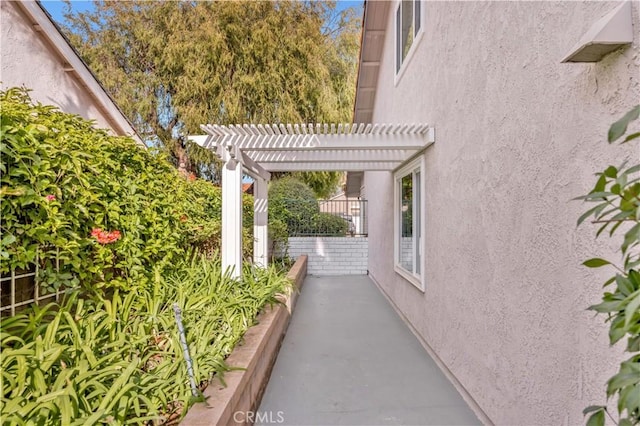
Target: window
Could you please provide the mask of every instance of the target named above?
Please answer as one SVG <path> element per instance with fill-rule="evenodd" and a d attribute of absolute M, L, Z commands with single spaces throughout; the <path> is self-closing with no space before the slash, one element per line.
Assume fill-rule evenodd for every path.
<path fill-rule="evenodd" d="M 421 0 L 401 0 L 396 11 L 396 74 L 400 71 L 401 67 L 409 53 L 413 43 L 421 28 Z"/>
<path fill-rule="evenodd" d="M 422 184 L 422 177 L 423 161 L 421 156 L 395 173 L 395 200 L 394 205 L 395 211 L 394 220 L 395 260 L 395 270 L 400 274 L 419 288 L 424 291 L 422 276 L 422 257 L 423 223 L 422 201 L 423 197 Z"/>

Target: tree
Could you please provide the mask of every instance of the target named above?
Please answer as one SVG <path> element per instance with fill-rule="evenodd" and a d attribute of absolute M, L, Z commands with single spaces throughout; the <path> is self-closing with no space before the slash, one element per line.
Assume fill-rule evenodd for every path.
<path fill-rule="evenodd" d="M 73 44 L 144 138 L 166 148 L 180 169 L 197 173 L 213 180 L 217 177 L 211 153 L 181 141 L 180 134 L 200 133 L 199 125 L 206 122 L 220 124 L 253 123 L 303 123 L 350 121 L 353 106 L 357 65 L 359 22 L 353 10 L 336 11 L 335 2 L 260 1 L 234 2 L 153 2 L 136 0 L 127 2 L 95 1 L 95 11 L 67 15 L 65 31 Z M 328 182 L 335 186 L 337 176 Z"/>

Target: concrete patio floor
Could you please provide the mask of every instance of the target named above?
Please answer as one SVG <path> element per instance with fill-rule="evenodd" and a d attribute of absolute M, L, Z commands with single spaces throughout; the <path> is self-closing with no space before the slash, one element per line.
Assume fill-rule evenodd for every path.
<path fill-rule="evenodd" d="M 264 420 L 255 424 L 324 425 L 473 425 L 481 423 L 370 279 L 366 276 L 319 277 L 308 276 L 306 280 L 258 412 Z"/>

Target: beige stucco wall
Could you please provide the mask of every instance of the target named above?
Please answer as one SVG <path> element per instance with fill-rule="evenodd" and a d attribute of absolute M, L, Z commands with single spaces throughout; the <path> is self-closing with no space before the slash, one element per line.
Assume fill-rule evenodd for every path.
<path fill-rule="evenodd" d="M 25 14 L 15 2 L 1 0 L 0 5 L 0 87 L 4 90 L 10 87 L 24 86 L 32 90 L 29 94 L 33 100 L 49 105 L 54 105 L 66 112 L 78 114 L 88 119 L 96 120 L 97 127 L 113 130 L 115 128 L 86 89 L 82 87 L 74 72 L 66 72 L 63 60 L 48 43 L 44 37 L 36 31 Z"/>
<path fill-rule="evenodd" d="M 371 207 L 369 221 L 369 272 L 493 422 L 503 425 L 583 425 L 582 408 L 605 401 L 605 380 L 615 372 L 622 352 L 609 349 L 604 319 L 584 310 L 601 298 L 601 284 L 611 271 L 588 270 L 580 265 L 585 259 L 599 255 L 619 259 L 606 237 L 596 242 L 592 225 L 576 229 L 576 221 L 586 206 L 571 199 L 588 191 L 594 183 L 593 174 L 607 165 L 640 158 L 640 145 L 608 146 L 605 139 L 609 125 L 640 100 L 640 57 L 637 37 L 632 47 L 614 53 L 595 64 L 560 64 L 561 60 L 593 22 L 611 10 L 617 2 L 425 2 L 425 32 L 401 79 L 394 86 L 394 5 L 389 15 L 373 122 L 428 122 L 436 127 L 436 143 L 425 152 L 427 169 L 424 177 L 426 222 L 426 292 L 421 292 L 393 271 L 392 174 L 384 172 L 366 173 L 365 190 Z M 637 2 L 633 5 L 634 29 L 640 28 Z"/>

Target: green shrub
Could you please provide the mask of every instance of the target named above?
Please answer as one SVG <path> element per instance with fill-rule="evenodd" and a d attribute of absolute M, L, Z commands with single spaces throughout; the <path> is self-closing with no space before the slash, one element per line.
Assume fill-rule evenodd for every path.
<path fill-rule="evenodd" d="M 319 207 L 314 193 L 309 186 L 298 180 L 289 176 L 271 182 L 269 189 L 269 223 L 279 220 L 285 224 L 289 235 L 296 234 L 308 234 L 313 233 L 313 219 L 319 212 Z"/>
<path fill-rule="evenodd" d="M 316 233 L 329 236 L 346 236 L 348 229 L 348 222 L 344 218 L 328 213 L 318 213 L 314 219 L 314 229 Z"/>
<path fill-rule="evenodd" d="M 5 273 L 13 269 L 30 269 L 39 264 L 41 291 L 67 287 L 66 299 L 60 305 L 32 306 L 12 317 L 0 319 L 1 373 L 0 417 L 4 424 L 72 424 L 165 422 L 181 415 L 193 400 L 171 306 L 176 302 L 181 307 L 196 380 L 200 385 L 227 369 L 224 360 L 265 303 L 275 303 L 275 294 L 286 287 L 287 280 L 273 268 L 254 270 L 247 264 L 240 282 L 223 277 L 217 251 L 220 243 L 221 189 L 199 179 L 181 176 L 165 158 L 136 145 L 131 139 L 111 136 L 80 117 L 63 113 L 52 107 L 32 104 L 23 88 L 0 92 L 2 113 L 0 131 L 1 177 L 0 272 Z M 252 238 L 253 198 L 246 195 L 243 201 L 245 255 L 250 255 Z"/>
<path fill-rule="evenodd" d="M 184 179 L 163 156 L 139 146 L 130 138 L 116 137 L 92 127 L 92 122 L 61 112 L 53 107 L 33 104 L 24 89 L 11 89 L 0 93 L 1 110 L 0 143 L 1 164 L 0 211 L 2 215 L 0 250 L 1 261 L 0 272 L 5 273 L 13 269 L 30 269 L 38 261 L 41 273 L 40 280 L 45 291 L 61 286 L 71 287 L 81 283 L 89 287 L 111 286 L 125 288 L 132 282 L 149 279 L 155 272 L 167 271 L 194 246 L 211 254 L 220 247 L 221 190 L 209 183 L 198 179 Z M 245 195 L 244 210 L 246 255 L 250 256 L 252 248 L 253 198 Z M 60 271 L 56 273 L 55 262 L 60 261 Z"/>
<path fill-rule="evenodd" d="M 271 183 L 269 189 L 269 219 L 270 237 L 274 251 L 279 250 L 286 253 L 287 236 L 323 235 L 332 236 L 345 236 L 349 229 L 349 223 L 343 218 L 328 213 L 320 212 L 319 204 L 312 189 L 306 184 L 294 177 L 286 176 Z"/>
<path fill-rule="evenodd" d="M 91 305 L 73 296 L 60 305 L 53 304 L 1 319 L 1 387 L 0 416 L 5 424 L 77 424 L 162 422 L 182 416 L 193 401 L 187 371 L 172 308 L 173 303 L 180 305 L 196 382 L 202 387 L 214 374 L 221 374 L 229 368 L 224 361 L 264 305 L 276 302 L 276 294 L 284 291 L 290 285 L 284 276 L 273 269 L 244 269 L 241 282 L 223 278 L 219 261 L 196 256 L 191 262 L 180 261 L 172 274 L 163 279 L 158 277 L 152 285 L 124 294 L 117 289 L 109 299 L 98 296 Z"/>

